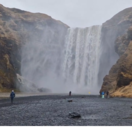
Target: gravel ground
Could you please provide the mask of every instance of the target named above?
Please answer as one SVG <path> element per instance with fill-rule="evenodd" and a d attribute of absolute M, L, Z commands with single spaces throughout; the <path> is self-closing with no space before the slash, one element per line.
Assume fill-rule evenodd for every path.
<path fill-rule="evenodd" d="M 4 99 L 0 100 L 0 126 L 131 126 L 132 124 L 132 117 L 131 119 L 132 110 L 131 105 L 132 107 L 132 99 L 122 98 L 116 98 L 102 99 L 98 96 L 88 96 L 78 95 L 70 97 L 63 95 L 45 95 L 45 96 L 23 97 L 19 98 L 15 98 L 14 103 L 15 104 L 11 104 L 9 99 Z M 79 119 L 72 119 L 68 117 L 68 116 L 70 112 L 76 112 L 81 114 L 81 118 Z M 72 100 L 74 102 L 68 102 L 68 100 Z"/>

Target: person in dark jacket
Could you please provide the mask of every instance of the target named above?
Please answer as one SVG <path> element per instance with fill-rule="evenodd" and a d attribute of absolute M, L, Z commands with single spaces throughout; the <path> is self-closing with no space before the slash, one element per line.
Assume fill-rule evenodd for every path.
<path fill-rule="evenodd" d="M 100 96 L 100 98 L 102 94 L 101 91 L 99 92 Z"/>
<path fill-rule="evenodd" d="M 15 93 L 13 89 L 11 93 L 10 94 L 11 102 L 12 104 L 15 97 Z"/>
<path fill-rule="evenodd" d="M 109 98 L 109 91 L 107 91 L 106 94 L 107 98 Z"/>
<path fill-rule="evenodd" d="M 69 93 L 69 96 L 71 96 L 71 90 Z"/>

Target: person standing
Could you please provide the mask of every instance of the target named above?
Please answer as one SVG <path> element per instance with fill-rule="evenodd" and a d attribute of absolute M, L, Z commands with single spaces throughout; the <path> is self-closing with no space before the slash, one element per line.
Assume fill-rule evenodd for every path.
<path fill-rule="evenodd" d="M 103 99 L 105 94 L 104 91 L 102 91 L 102 97 Z"/>
<path fill-rule="evenodd" d="M 71 96 L 71 90 L 69 93 L 69 96 Z"/>
<path fill-rule="evenodd" d="M 101 91 L 99 92 L 100 96 L 100 98 L 102 94 Z"/>
<path fill-rule="evenodd" d="M 106 94 L 107 98 L 109 98 L 109 91 L 107 91 Z"/>
<path fill-rule="evenodd" d="M 15 97 L 15 93 L 13 89 L 11 93 L 10 94 L 11 102 L 12 104 Z"/>

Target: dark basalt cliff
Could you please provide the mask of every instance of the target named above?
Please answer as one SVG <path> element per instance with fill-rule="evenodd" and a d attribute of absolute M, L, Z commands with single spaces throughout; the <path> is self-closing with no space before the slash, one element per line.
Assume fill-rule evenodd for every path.
<path fill-rule="evenodd" d="M 56 43 L 64 43 L 64 37 L 60 37 L 63 39 L 57 39 L 61 36 L 65 36 L 66 31 L 68 27 L 68 26 L 59 21 L 53 19 L 49 16 L 44 14 L 36 13 L 32 13 L 12 8 L 13 9 L 7 8 L 3 7 L 5 6 L 0 5 L 0 91 L 5 91 L 17 88 L 16 83 L 18 81 L 17 76 L 17 74 L 20 74 L 21 60 L 21 49 L 26 43 L 30 43 L 33 42 L 37 44 L 43 36 L 43 33 L 46 29 L 46 32 L 47 30 L 49 35 L 52 34 L 52 40 Z M 56 40 L 60 40 L 59 42 Z M 48 26 L 48 31 L 47 29 Z"/>
<path fill-rule="evenodd" d="M 109 75 L 104 76 L 103 84 L 101 90 L 102 91 L 110 91 L 111 95 L 111 96 L 126 97 L 132 97 L 132 86 L 131 88 L 132 82 L 132 26 L 132 8 L 129 8 L 122 11 L 116 15 L 111 19 L 103 24 L 102 33 L 102 44 L 103 48 L 101 60 L 100 69 L 100 73 L 99 75 L 101 80 L 106 73 Z"/>

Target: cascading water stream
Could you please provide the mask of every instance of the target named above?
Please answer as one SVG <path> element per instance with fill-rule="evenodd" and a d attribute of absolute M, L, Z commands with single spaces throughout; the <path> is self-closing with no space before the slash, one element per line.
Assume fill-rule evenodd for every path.
<path fill-rule="evenodd" d="M 51 89 L 54 93 L 63 93 L 67 92 L 70 90 L 74 92 L 74 93 L 78 92 L 79 93 L 86 93 L 90 92 L 94 93 L 98 93 L 99 88 L 98 87 L 98 77 L 99 67 L 101 48 L 100 46 L 101 42 L 100 43 L 101 37 L 101 26 L 91 26 L 93 27 L 85 28 L 69 28 L 67 32 L 65 40 L 65 44 L 59 43 L 58 44 L 59 40 L 55 43 L 54 34 L 47 28 L 45 32 L 44 33 L 44 37 L 40 40 L 39 44 L 38 42 L 32 42 L 27 44 L 23 47 L 22 58 L 21 72 L 22 76 L 39 87 L 43 87 Z"/>
<path fill-rule="evenodd" d="M 72 79 L 74 83 L 75 83 L 83 89 L 84 87 L 88 90 L 92 89 L 96 89 L 98 86 L 98 76 L 99 64 L 101 48 L 100 46 L 101 42 L 100 43 L 101 37 L 101 26 L 91 26 L 93 27 L 82 29 L 83 28 L 68 29 L 66 40 L 65 48 L 65 52 L 63 76 L 66 80 L 70 80 Z"/>

